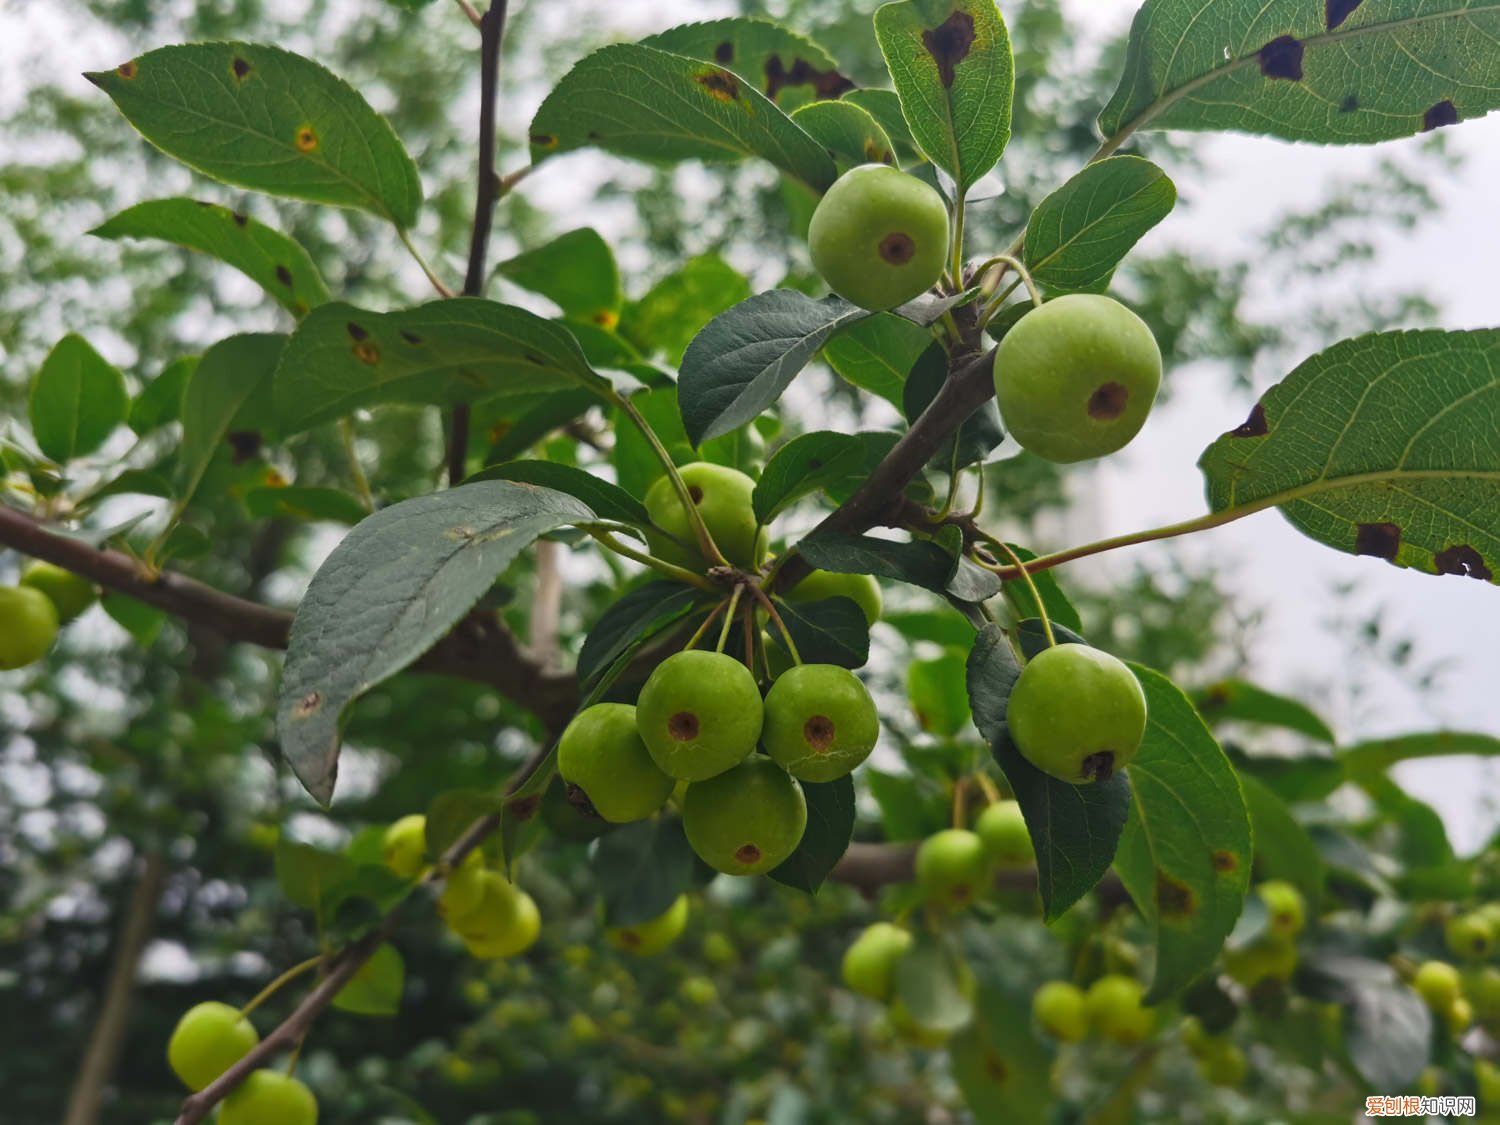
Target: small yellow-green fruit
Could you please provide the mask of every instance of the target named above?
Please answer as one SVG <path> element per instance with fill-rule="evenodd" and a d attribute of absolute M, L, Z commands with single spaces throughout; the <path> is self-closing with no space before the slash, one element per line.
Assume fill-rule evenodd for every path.
<path fill-rule="evenodd" d="M 637 729 L 655 765 L 672 778 L 696 782 L 721 774 L 750 756 L 761 734 L 765 710 L 755 678 L 744 665 L 724 653 L 690 650 L 671 655 L 651 673 L 640 693 L 636 710 Z"/>
<path fill-rule="evenodd" d="M 802 839 L 807 823 L 806 801 L 800 786 L 779 766 L 766 757 L 753 756 L 727 772 L 690 785 L 683 803 L 682 826 L 695 853 L 713 868 L 730 875 L 760 874 L 773 869 L 790 856 Z"/>
<path fill-rule="evenodd" d="M 564 781 L 580 790 L 600 817 L 614 824 L 642 820 L 661 808 L 672 791 L 674 779 L 657 767 L 639 734 L 635 706 L 618 703 L 599 703 L 580 712 L 568 725 L 558 742 L 557 768 Z"/>
<path fill-rule="evenodd" d="M 253 1072 L 223 1101 L 219 1116 L 220 1125 L 315 1125 L 319 1114 L 316 1099 L 308 1087 L 293 1076 L 269 1069 L 260 1069 Z"/>
<path fill-rule="evenodd" d="M 1142 1005 L 1143 988 L 1136 979 L 1119 974 L 1107 974 L 1094 981 L 1085 994 L 1085 1010 L 1089 1025 L 1097 1035 L 1124 1045 L 1138 1044 L 1150 1036 L 1154 1020 L 1151 1012 Z"/>
<path fill-rule="evenodd" d="M 1010 734 L 1021 754 L 1043 772 L 1074 785 L 1106 780 L 1127 764 L 1138 750 L 1146 729 L 1147 707 L 1143 690 L 1128 666 L 1108 653 L 1085 645 L 1064 643 L 1043 650 L 1025 664 L 1008 698 L 1006 716 Z"/>
<path fill-rule="evenodd" d="M 1248 1061 L 1242 1049 L 1228 1038 L 1214 1036 L 1205 1040 L 1204 1047 L 1198 1058 L 1199 1070 L 1205 1079 L 1215 1085 L 1228 1088 L 1235 1088 L 1243 1085 L 1248 1073 Z"/>
<path fill-rule="evenodd" d="M 808 228 L 808 244 L 814 266 L 831 288 L 853 303 L 869 310 L 885 310 L 914 299 L 935 284 L 943 272 L 949 245 L 948 209 L 941 195 L 927 183 L 886 164 L 861 164 L 842 175 L 827 191 L 815 209 Z"/>
<path fill-rule="evenodd" d="M 1489 1023 L 1500 1020 L 1500 967 L 1486 965 L 1466 970 L 1462 975 L 1462 992 L 1473 1006 L 1476 1018 L 1482 1022 Z"/>
<path fill-rule="evenodd" d="M 1474 1073 L 1479 1103 L 1485 1109 L 1500 1107 L 1500 1066 L 1477 1057 L 1474 1061 Z"/>
<path fill-rule="evenodd" d="M 384 834 L 382 856 L 385 866 L 402 878 L 407 879 L 415 878 L 424 868 L 426 851 L 425 816 L 418 814 L 412 814 L 400 818 L 387 828 Z"/>
<path fill-rule="evenodd" d="M 1112 298 L 1095 293 L 1061 296 L 1026 314 L 1007 332 L 996 350 L 993 369 L 998 405 L 1008 433 L 1025 449 L 1049 461 L 1069 463 L 1101 457 L 1125 447 L 1146 422 L 1161 382 L 1162 358 L 1152 331 L 1139 316 Z"/>
<path fill-rule="evenodd" d="M 1303 929 L 1305 922 L 1305 908 L 1302 894 L 1293 884 L 1280 880 L 1269 880 L 1258 885 L 1256 889 L 1269 914 L 1269 928 L 1271 933 L 1284 938 L 1294 938 Z"/>
<path fill-rule="evenodd" d="M 1223 955 L 1224 967 L 1229 976 L 1248 989 L 1252 989 L 1265 980 L 1289 980 L 1294 973 L 1298 962 L 1298 951 L 1294 941 L 1270 933 L 1249 945 L 1235 950 L 1226 949 Z"/>
<path fill-rule="evenodd" d="M 531 896 L 511 883 L 498 872 L 486 870 L 481 872 L 482 890 L 479 903 L 450 925 L 463 941 L 470 955 L 483 960 L 515 956 L 529 948 L 538 938 L 540 930 L 539 912 Z"/>
<path fill-rule="evenodd" d="M 919 847 L 915 859 L 916 882 L 926 900 L 946 910 L 961 910 L 972 904 L 988 887 L 993 877 L 993 870 L 981 839 L 976 833 L 963 829 L 945 829 L 925 839 Z"/>
<path fill-rule="evenodd" d="M 873 576 L 864 574 L 848 574 L 818 570 L 814 570 L 783 595 L 789 602 L 810 602 L 836 597 L 844 597 L 856 602 L 863 612 L 868 624 L 872 625 L 880 618 L 883 602 L 880 586 Z"/>
<path fill-rule="evenodd" d="M 687 896 L 679 895 L 665 912 L 655 918 L 629 926 L 611 927 L 605 930 L 606 939 L 612 946 L 640 957 L 652 956 L 661 952 L 678 939 L 685 927 L 690 913 Z"/>
<path fill-rule="evenodd" d="M 44 593 L 29 586 L 0 587 L 0 671 L 14 670 L 35 662 L 44 656 L 56 638 L 59 625 L 57 612 L 52 602 Z"/>
<path fill-rule="evenodd" d="M 1495 930 L 1486 916 L 1477 912 L 1455 916 L 1445 925 L 1445 939 L 1449 949 L 1457 956 L 1472 960 L 1482 960 L 1489 956 L 1495 945 Z"/>
<path fill-rule="evenodd" d="M 479 906 L 483 898 L 485 881 L 482 877 L 485 869 L 481 852 L 476 848 L 468 853 L 461 864 L 449 873 L 437 903 L 437 912 L 450 926 L 454 926 L 468 913 Z"/>
<path fill-rule="evenodd" d="M 66 624 L 87 610 L 97 599 L 97 589 L 87 579 L 68 570 L 41 560 L 35 560 L 22 569 L 20 584 L 40 591 L 52 601 L 57 613 L 59 624 Z"/>
<path fill-rule="evenodd" d="M 712 980 L 704 976 L 694 975 L 683 979 L 678 988 L 678 993 L 684 1002 L 696 1007 L 707 1007 L 716 1003 L 719 998 L 718 989 Z"/>
<path fill-rule="evenodd" d="M 1069 982 L 1058 979 L 1043 984 L 1033 996 L 1032 1011 L 1037 1024 L 1046 1034 L 1059 1041 L 1072 1043 L 1080 1041 L 1088 1034 L 1089 1022 L 1085 993 Z"/>
<path fill-rule="evenodd" d="M 1419 967 L 1412 980 L 1413 987 L 1431 1009 L 1438 1012 L 1446 1011 L 1462 994 L 1461 981 L 1457 970 L 1449 963 L 1438 961 L 1427 961 Z"/>
<path fill-rule="evenodd" d="M 911 946 L 913 939 L 910 932 L 893 924 L 881 921 L 869 925 L 846 950 L 841 967 L 842 980 L 850 990 L 873 999 L 884 1001 L 890 997 L 893 988 L 895 967 L 900 958 Z"/>
<path fill-rule="evenodd" d="M 169 1040 L 167 1054 L 170 1067 L 190 1089 L 197 1091 L 206 1087 L 259 1043 L 259 1035 L 238 1008 L 216 1001 L 196 1004 L 180 1018 Z"/>
<path fill-rule="evenodd" d="M 751 504 L 755 481 L 736 469 L 706 462 L 697 462 L 681 466 L 678 472 L 699 515 L 721 553 L 733 565 L 753 570 L 763 562 L 767 541 L 764 529 L 759 527 Z M 654 525 L 674 538 L 668 538 L 655 531 L 647 531 L 647 541 L 656 557 L 699 573 L 708 566 L 698 547 L 693 527 L 670 478 L 662 476 L 648 489 L 643 503 Z"/>
<path fill-rule="evenodd" d="M 1474 1015 L 1473 1008 L 1467 999 L 1457 996 L 1450 1005 L 1439 1013 L 1444 1020 L 1451 1034 L 1458 1035 L 1469 1027 L 1473 1023 Z"/>
<path fill-rule="evenodd" d="M 833 781 L 849 773 L 869 756 L 879 737 L 879 717 L 871 695 L 859 678 L 847 669 L 832 664 L 802 664 L 783 673 L 766 694 L 762 740 L 770 757 L 796 778 L 817 783 Z"/>
<path fill-rule="evenodd" d="M 1013 800 L 1001 800 L 988 805 L 976 820 L 975 828 L 992 863 L 1003 869 L 1029 867 L 1035 864 L 1034 847 L 1019 803 Z"/>
<path fill-rule="evenodd" d="M 722 934 L 715 931 L 705 935 L 702 945 L 702 953 L 705 960 L 714 965 L 727 965 L 738 961 L 738 953 L 731 941 Z"/>

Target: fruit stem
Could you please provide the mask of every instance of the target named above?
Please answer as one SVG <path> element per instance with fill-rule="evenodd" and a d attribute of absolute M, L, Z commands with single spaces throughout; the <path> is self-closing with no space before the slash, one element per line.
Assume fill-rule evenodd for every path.
<path fill-rule="evenodd" d="M 247 1016 L 290 981 L 309 970 L 318 966 L 322 961 L 322 955 L 310 958 L 290 968 L 278 976 L 240 1010 L 241 1016 Z"/>
<path fill-rule="evenodd" d="M 963 252 L 965 217 L 965 202 L 964 193 L 960 190 L 956 195 L 954 206 L 954 217 L 951 256 L 951 270 L 955 285 L 961 290 L 963 286 Z"/>
<path fill-rule="evenodd" d="M 418 265 L 435 290 L 444 298 L 451 298 L 455 296 L 455 292 L 439 278 L 412 241 L 407 230 L 398 225 L 396 229 L 400 240 Z"/>
<path fill-rule="evenodd" d="M 657 434 L 628 397 L 611 390 L 609 398 L 643 435 L 663 467 L 684 509 L 701 551 L 710 564 L 729 567 L 729 562 L 715 543 L 674 462 Z"/>
<path fill-rule="evenodd" d="M 1031 274 L 1024 264 L 1017 258 L 1009 254 L 1002 254 L 995 257 L 993 261 L 1001 262 L 1009 265 L 1016 271 L 1020 279 L 1025 285 L 1033 305 L 1039 307 L 1045 302 Z M 1013 291 L 1013 285 L 1007 292 Z"/>
<path fill-rule="evenodd" d="M 745 664 L 754 675 L 755 671 L 758 644 L 757 631 L 755 627 L 753 608 L 750 600 L 746 600 L 741 606 L 742 620 L 742 628 L 744 632 L 745 654 Z"/>
<path fill-rule="evenodd" d="M 293 1077 L 299 1061 L 301 1051 L 306 1040 L 307 1029 L 304 1029 L 297 1039 L 289 1056 L 285 1072 L 288 1077 Z"/>
<path fill-rule="evenodd" d="M 972 775 L 977 785 L 986 797 L 988 803 L 993 804 L 998 803 L 1002 800 L 1002 796 L 992 780 L 984 772 L 977 772 Z"/>
<path fill-rule="evenodd" d="M 967 778 L 961 777 L 955 782 L 952 806 L 952 828 L 957 829 L 963 829 L 965 822 L 967 783 Z"/>
<path fill-rule="evenodd" d="M 595 528 L 587 528 L 588 534 L 602 545 L 619 555 L 642 564 L 675 580 L 707 590 L 716 590 L 715 585 L 704 576 L 635 549 L 620 541 L 607 531 Z"/>
<path fill-rule="evenodd" d="M 702 639 L 712 624 L 724 610 L 727 603 L 723 601 L 719 601 L 684 646 L 684 650 L 692 650 Z"/>
<path fill-rule="evenodd" d="M 355 432 L 352 418 L 347 415 L 340 420 L 340 434 L 356 493 L 367 512 L 374 512 L 376 503 L 367 478 L 356 452 Z"/>
<path fill-rule="evenodd" d="M 981 329 L 987 325 L 996 316 L 1007 298 L 1023 283 L 1022 279 L 1018 278 L 988 301 L 979 315 L 978 322 Z"/>
<path fill-rule="evenodd" d="M 744 588 L 744 584 L 736 584 L 732 591 L 728 601 L 715 650 L 716 653 L 722 653 L 727 641 L 729 630 L 733 622 L 735 612 Z"/>
<path fill-rule="evenodd" d="M 751 583 L 748 587 L 759 601 L 779 630 L 795 665 L 801 666 L 802 660 L 788 628 L 778 612 L 763 590 L 757 585 Z"/>
<path fill-rule="evenodd" d="M 983 536 L 987 542 L 1001 551 L 1009 558 L 1022 576 L 1035 603 L 1049 646 L 1055 646 L 1057 643 L 1045 605 L 1032 576 L 1026 565 L 1009 545 L 995 537 L 987 535 Z"/>

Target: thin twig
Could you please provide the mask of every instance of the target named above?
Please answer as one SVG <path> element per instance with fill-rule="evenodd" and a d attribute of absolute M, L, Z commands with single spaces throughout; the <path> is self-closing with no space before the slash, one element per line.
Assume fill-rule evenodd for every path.
<path fill-rule="evenodd" d="M 471 24 L 477 28 L 481 26 L 482 17 L 479 13 L 468 0 L 457 0 L 458 6 Z"/>

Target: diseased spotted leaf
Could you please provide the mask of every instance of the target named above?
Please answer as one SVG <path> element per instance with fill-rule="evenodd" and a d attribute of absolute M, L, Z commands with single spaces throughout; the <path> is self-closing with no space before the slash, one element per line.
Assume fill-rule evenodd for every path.
<path fill-rule="evenodd" d="M 289 338 L 283 335 L 262 333 L 234 335 L 211 346 L 200 359 L 187 382 L 181 407 L 182 435 L 178 458 L 178 494 L 183 505 L 192 497 L 214 457 L 228 436 L 239 434 L 242 447 L 256 446 L 275 437 L 276 427 L 271 402 L 272 377 Z"/>
<path fill-rule="evenodd" d="M 524 252 L 499 264 L 496 273 L 521 287 L 544 296 L 558 305 L 566 316 L 610 329 L 618 322 L 623 296 L 620 275 L 611 249 L 598 232 L 591 228 L 580 228 L 565 233 L 539 247 Z"/>
<path fill-rule="evenodd" d="M 825 344 L 822 357 L 838 374 L 853 385 L 885 399 L 899 410 L 903 404 L 903 386 L 913 367 L 934 340 L 929 331 L 905 318 L 881 312 L 848 326 Z"/>
<path fill-rule="evenodd" d="M 882 128 L 869 113 L 852 102 L 823 100 L 810 103 L 793 112 L 792 119 L 827 149 L 842 171 L 866 163 L 894 164 L 896 160 L 893 144 Z"/>
<path fill-rule="evenodd" d="M 834 59 L 822 46 L 778 24 L 739 16 L 678 26 L 640 40 L 642 44 L 695 59 L 716 62 L 753 84 L 769 99 L 785 108 L 836 98 L 853 87 L 853 82 L 840 72 Z"/>

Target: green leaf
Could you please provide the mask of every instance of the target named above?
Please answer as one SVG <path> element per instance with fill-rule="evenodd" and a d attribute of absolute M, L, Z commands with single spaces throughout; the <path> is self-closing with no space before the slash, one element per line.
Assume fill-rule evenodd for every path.
<path fill-rule="evenodd" d="M 880 810 L 880 821 L 885 838 L 892 842 L 919 841 L 947 826 L 951 803 L 934 785 L 926 795 L 921 790 L 922 782 L 912 775 L 896 775 L 869 768 L 864 771 L 863 779 Z"/>
<path fill-rule="evenodd" d="M 334 886 L 350 878 L 355 873 L 355 865 L 343 854 L 293 840 L 283 833 L 277 841 L 274 852 L 274 870 L 283 895 L 293 904 L 312 910 L 322 916 L 325 897 Z"/>
<path fill-rule="evenodd" d="M 1032 1032 L 1030 1020 L 1017 1017 L 1017 999 L 996 990 L 982 989 L 977 1000 L 975 1021 L 952 1038 L 948 1046 L 953 1076 L 976 1123 L 1048 1120 L 1056 1101 L 1049 1080 L 1054 1060 Z"/>
<path fill-rule="evenodd" d="M 898 409 L 902 409 L 904 384 L 915 363 L 933 341 L 931 332 L 908 320 L 890 313 L 878 313 L 850 325 L 827 342 L 823 350 L 823 357 L 836 373 L 853 385 L 885 399 Z"/>
<path fill-rule="evenodd" d="M 342 721 L 351 702 L 419 658 L 469 611 L 511 562 L 541 534 L 574 523 L 594 521 L 595 513 L 574 498 L 540 487 L 503 481 L 484 481 L 397 503 L 365 519 L 338 545 L 315 574 L 293 620 L 276 719 L 284 756 L 311 795 L 325 803 L 331 798 L 336 773 Z"/>
<path fill-rule="evenodd" d="M 904 0 L 883 5 L 875 14 L 875 33 L 913 136 L 928 160 L 954 177 L 962 194 L 997 163 L 1010 137 L 1015 76 L 1009 36 L 994 0 Z"/>
<path fill-rule="evenodd" d="M 288 236 L 241 213 L 213 203 L 185 198 L 171 198 L 144 202 L 119 213 L 88 233 L 103 238 L 157 238 L 208 254 L 247 275 L 295 317 L 302 317 L 313 307 L 330 300 L 329 290 L 305 249 Z"/>
<path fill-rule="evenodd" d="M 178 490 L 183 505 L 192 497 L 214 457 L 229 433 L 262 431 L 273 427 L 269 401 L 272 377 L 289 338 L 279 334 L 242 334 L 217 342 L 205 352 L 188 381 L 182 401 L 182 439 L 179 451 Z"/>
<path fill-rule="evenodd" d="M 960 650 L 950 650 L 935 659 L 914 661 L 907 667 L 906 686 L 912 707 L 919 724 L 924 731 L 943 737 L 955 737 L 969 724 L 971 713 L 965 684 L 966 654 Z"/>
<path fill-rule="evenodd" d="M 404 962 L 399 952 L 388 943 L 378 947 L 350 980 L 332 999 L 332 1007 L 355 1014 L 383 1016 L 396 1014 L 399 1009 L 404 983 Z"/>
<path fill-rule="evenodd" d="M 161 473 L 152 470 L 126 469 L 112 479 L 90 491 L 87 495 L 88 504 L 93 504 L 108 497 L 118 495 L 143 495 L 166 499 L 174 499 L 177 491 L 171 481 Z"/>
<path fill-rule="evenodd" d="M 579 389 L 562 391 L 541 396 L 535 406 L 523 408 L 505 420 L 503 431 L 486 452 L 485 463 L 499 463 L 511 460 L 528 450 L 544 437 L 578 418 L 598 402 L 595 391 Z"/>
<path fill-rule="evenodd" d="M 1233 130 L 1322 143 L 1368 143 L 1401 137 L 1484 114 L 1500 105 L 1500 59 L 1493 47 L 1500 34 L 1500 10 L 1468 0 L 1386 0 L 1375 4 L 1330 0 L 1326 4 L 1281 2 L 1271 8 L 1240 2 L 1205 4 L 1197 0 L 1147 0 L 1133 21 L 1121 84 L 1098 121 L 1103 134 L 1115 142 L 1137 129 Z"/>
<path fill-rule="evenodd" d="M 1245 423 L 1214 441 L 1199 459 L 1213 512 L 1254 511 L 1275 506 L 1303 533 L 1341 551 L 1380 558 L 1429 573 L 1462 575 L 1500 583 L 1500 410 L 1500 329 L 1463 332 L 1424 331 L 1379 333 L 1347 340 L 1307 360 L 1264 395 Z"/>
<path fill-rule="evenodd" d="M 863 435 L 824 431 L 801 434 L 778 448 L 765 465 L 752 495 L 752 505 L 757 522 L 766 524 L 795 501 L 834 482 L 863 476 L 866 456 L 866 437 L 882 438 L 886 435 Z"/>
<path fill-rule="evenodd" d="M 1380 773 L 1401 762 L 1423 758 L 1465 755 L 1500 757 L 1500 738 L 1481 733 L 1446 731 L 1434 731 L 1363 742 L 1345 749 L 1339 756 L 1349 777 L 1357 780 Z"/>
<path fill-rule="evenodd" d="M 1362 778 L 1361 787 L 1373 802 L 1381 817 L 1395 829 L 1395 840 L 1391 852 L 1396 860 L 1406 868 L 1423 869 L 1441 868 L 1454 862 L 1456 858 L 1441 817 L 1427 804 L 1409 795 L 1396 783 L 1381 773 Z"/>
<path fill-rule="evenodd" d="M 1250 822 L 1236 773 L 1183 692 L 1164 675 L 1139 665 L 1130 665 L 1147 696 L 1148 726 L 1140 749 L 1128 765 L 1132 796 L 1131 812 L 1119 842 L 1114 864 L 1129 894 L 1155 930 L 1155 970 L 1146 1001 L 1154 1004 L 1178 992 L 1211 966 L 1240 913 L 1249 885 L 1252 859 Z"/>
<path fill-rule="evenodd" d="M 1193 700 L 1198 710 L 1211 725 L 1225 720 L 1236 720 L 1287 729 L 1331 745 L 1335 740 L 1334 734 L 1317 714 L 1298 700 L 1269 691 L 1243 680 L 1231 678 L 1214 683 L 1194 693 Z"/>
<path fill-rule="evenodd" d="M 126 418 L 130 402 L 122 373 L 94 350 L 83 337 L 73 333 L 60 340 L 51 350 L 30 385 L 29 418 L 38 447 L 45 456 L 60 464 L 95 451 Z"/>
<path fill-rule="evenodd" d="M 923 159 L 903 114 L 899 97 L 896 91 L 888 89 L 861 88 L 847 92 L 840 100 L 856 105 L 868 112 L 894 144 L 901 166 Z"/>
<path fill-rule="evenodd" d="M 976 638 L 967 663 L 967 689 L 976 727 L 988 742 L 1022 809 L 1036 852 L 1039 885 L 1046 921 L 1053 921 L 1100 881 L 1114 858 L 1116 846 L 1131 809 L 1130 785 L 1122 771 L 1104 781 L 1076 787 L 1041 772 L 1022 756 L 1009 737 L 1005 713 L 1011 689 L 1020 673 L 1020 666 L 1001 628 L 990 624 Z M 1034 635 L 1021 634 L 1027 644 L 1035 644 Z"/>
<path fill-rule="evenodd" d="M 962 423 L 953 437 L 947 438 L 930 459 L 929 464 L 936 470 L 945 472 L 983 462 L 1004 439 L 998 408 L 992 396 L 974 409 Z M 911 368 L 903 388 L 901 408 L 909 424 L 914 423 L 937 396 L 948 377 L 948 354 L 941 344 L 933 340 Z"/>
<path fill-rule="evenodd" d="M 825 190 L 838 175 L 829 153 L 752 85 L 717 63 L 695 60 L 642 44 L 619 44 L 600 49 L 574 65 L 542 103 L 530 125 L 530 146 L 533 165 L 561 153 L 593 145 L 624 157 L 666 162 L 685 160 L 732 161 L 756 155 L 818 192 Z"/>
<path fill-rule="evenodd" d="M 587 689 L 626 652 L 632 651 L 688 614 L 703 598 L 697 589 L 672 581 L 654 580 L 631 590 L 607 608 L 595 623 L 585 639 L 577 661 L 577 672 L 581 686 Z"/>
<path fill-rule="evenodd" d="M 652 524 L 643 504 L 624 489 L 592 473 L 573 466 L 553 462 L 528 460 L 490 466 L 470 477 L 469 482 L 484 480 L 508 480 L 538 485 L 571 495 L 585 503 L 600 518 L 644 527 Z"/>
<path fill-rule="evenodd" d="M 546 297 L 560 307 L 566 316 L 608 328 L 616 324 L 624 300 L 619 272 L 611 248 L 593 228 L 580 228 L 563 234 L 543 245 L 498 264 L 496 272 L 520 287 Z"/>
<path fill-rule="evenodd" d="M 1342 1009 L 1343 1044 L 1356 1071 L 1371 1090 L 1398 1090 L 1412 1088 L 1430 1056 L 1433 1018 L 1417 993 L 1399 981 L 1394 970 L 1383 962 L 1346 954 L 1316 950 L 1302 960 L 1298 978 L 1307 977 L 1316 999 L 1338 1002 Z"/>
<path fill-rule="evenodd" d="M 792 854 L 768 874 L 771 879 L 809 894 L 815 894 L 847 850 L 854 829 L 856 806 L 852 776 L 846 775 L 831 782 L 818 783 L 799 782 L 806 800 L 807 824 L 803 837 Z"/>
<path fill-rule="evenodd" d="M 417 168 L 386 121 L 352 87 L 315 62 L 276 47 L 231 41 L 161 47 L 111 70 L 85 75 L 111 97 L 132 126 L 161 151 L 217 180 L 273 194 L 369 211 L 405 228 L 413 225 L 422 199 Z"/>
<path fill-rule="evenodd" d="M 817 533 L 800 541 L 795 548 L 815 568 L 842 573 L 867 574 L 916 585 L 939 592 L 945 591 L 956 569 L 956 556 L 931 540 L 901 542 L 835 531 Z"/>
<path fill-rule="evenodd" d="M 165 366 L 137 395 L 130 405 L 127 422 L 131 429 L 139 435 L 144 435 L 180 418 L 182 402 L 186 385 L 199 362 L 199 356 L 190 356 L 178 359 Z"/>
<path fill-rule="evenodd" d="M 163 611 L 125 595 L 107 591 L 101 598 L 101 605 L 105 612 L 130 635 L 139 647 L 148 648 L 155 640 L 168 620 L 168 615 Z"/>
<path fill-rule="evenodd" d="M 661 817 L 625 825 L 600 838 L 591 864 L 603 899 L 605 925 L 612 927 L 633 926 L 659 917 L 698 880 L 698 863 L 677 817 Z"/>
<path fill-rule="evenodd" d="M 502 808 L 504 797 L 500 792 L 475 789 L 459 789 L 440 792 L 430 800 L 425 813 L 425 838 L 428 860 L 435 860 L 443 855 L 471 826 L 477 819 L 498 813 Z M 498 835 L 493 833 L 481 843 L 487 857 L 495 862 L 502 862 L 504 858 Z"/>
<path fill-rule="evenodd" d="M 784 289 L 758 294 L 722 313 L 697 334 L 683 355 L 678 393 L 686 433 L 695 446 L 744 425 L 772 406 L 819 349 L 841 329 L 872 314 L 834 295 L 817 301 L 795 290 Z"/>
<path fill-rule="evenodd" d="M 1322 858 L 1312 838 L 1295 818 L 1286 804 L 1270 787 L 1252 775 L 1240 773 L 1240 783 L 1252 828 L 1256 874 L 1259 880 L 1279 879 L 1293 883 L 1300 888 L 1315 912 L 1323 894 L 1324 874 Z"/>
<path fill-rule="evenodd" d="M 753 84 L 771 101 L 782 105 L 837 98 L 854 84 L 839 72 L 835 61 L 822 46 L 777 24 L 763 20 L 733 17 L 678 26 L 640 40 L 643 44 L 695 59 L 715 61 Z"/>
<path fill-rule="evenodd" d="M 1053 292 L 1090 292 L 1106 287 L 1115 269 L 1138 241 L 1173 209 L 1177 189 L 1162 170 L 1148 160 L 1131 156 L 1118 156 L 1090 164 L 1037 205 L 1027 224 L 1023 257 L 1036 283 Z"/>
<path fill-rule="evenodd" d="M 895 965 L 894 997 L 901 1002 L 914 1023 L 925 1029 L 935 1031 L 955 1031 L 969 1023 L 975 1013 L 971 975 L 961 955 L 946 940 L 923 929 L 917 932 L 912 943 Z"/>
<path fill-rule="evenodd" d="M 1082 623 L 1078 612 L 1061 588 L 1054 571 L 1050 570 L 1030 575 L 1040 595 L 1048 617 L 1053 623 L 1075 632 L 1082 631 Z M 1003 582 L 1002 591 L 1010 608 L 1018 619 L 1039 618 L 1039 610 L 1030 588 L 1023 578 Z M 1024 563 L 1037 557 L 1032 551 L 1015 544 L 1007 545 Z M 1009 559 L 996 551 L 998 563 L 1009 564 Z"/>
<path fill-rule="evenodd" d="M 249 514 L 256 519 L 279 518 L 320 521 L 331 521 L 353 526 L 370 514 L 358 498 L 338 489 L 291 485 L 250 489 L 245 495 L 244 501 Z"/>
<path fill-rule="evenodd" d="M 863 667 L 867 663 L 869 654 L 869 626 L 862 609 L 851 598 L 835 597 L 809 602 L 788 602 L 777 599 L 778 612 L 791 634 L 803 663 L 832 664 L 851 669 Z M 779 631 L 772 630 L 776 643 L 784 643 Z"/>
<path fill-rule="evenodd" d="M 791 119 L 827 149 L 841 170 L 867 163 L 896 164 L 893 143 L 869 112 L 849 101 L 825 101 L 811 102 L 793 112 Z"/>
<path fill-rule="evenodd" d="M 376 313 L 338 302 L 321 306 L 304 319 L 290 339 L 274 378 L 275 405 L 288 435 L 378 403 L 399 402 L 447 406 L 582 386 L 602 395 L 608 386 L 590 367 L 567 329 L 523 309 L 476 298 L 453 298 L 389 313 Z"/>
<path fill-rule="evenodd" d="M 627 305 L 621 316 L 618 333 L 646 354 L 663 354 L 675 367 L 695 335 L 714 317 L 749 297 L 752 293 L 748 280 L 719 256 L 711 253 L 690 259 L 675 271 L 659 281 L 641 298 Z"/>

